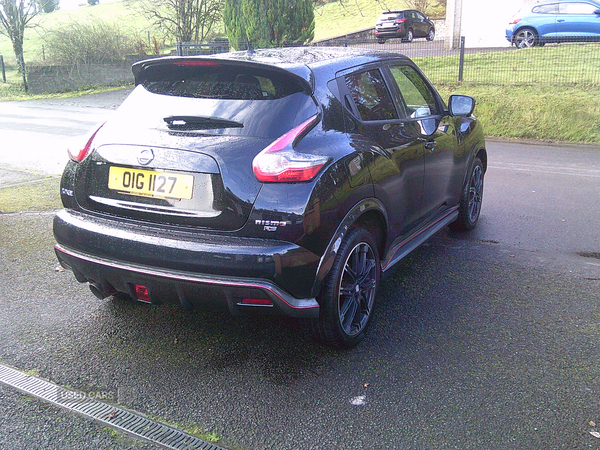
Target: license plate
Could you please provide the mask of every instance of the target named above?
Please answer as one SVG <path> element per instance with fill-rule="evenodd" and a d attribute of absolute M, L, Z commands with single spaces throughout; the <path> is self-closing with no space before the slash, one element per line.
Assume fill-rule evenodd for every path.
<path fill-rule="evenodd" d="M 109 189 L 127 193 L 134 195 L 161 198 L 192 199 L 194 177 L 191 175 L 186 175 L 166 172 L 132 169 L 120 167 L 110 167 L 109 174 L 108 185 Z"/>

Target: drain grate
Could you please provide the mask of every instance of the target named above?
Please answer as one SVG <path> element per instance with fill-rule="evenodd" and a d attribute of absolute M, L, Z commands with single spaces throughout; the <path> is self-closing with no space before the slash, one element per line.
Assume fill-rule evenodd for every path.
<path fill-rule="evenodd" d="M 94 420 L 117 430 L 160 445 L 168 449 L 183 450 L 191 450 L 195 449 L 204 450 L 226 450 L 211 443 L 207 442 L 164 424 L 150 420 L 140 415 L 119 407 L 104 403 L 92 398 L 87 398 L 76 400 L 78 392 L 74 391 L 23 373 L 0 363 L 0 383 L 17 389 L 22 392 L 53 404 L 69 411 Z"/>

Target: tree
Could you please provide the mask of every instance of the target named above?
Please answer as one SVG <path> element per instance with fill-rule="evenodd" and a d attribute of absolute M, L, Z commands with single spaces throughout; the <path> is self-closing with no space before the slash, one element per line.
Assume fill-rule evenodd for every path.
<path fill-rule="evenodd" d="M 313 0 L 225 0 L 225 5 L 223 13 L 223 18 L 231 45 L 237 47 L 239 42 L 249 41 L 253 45 L 257 47 L 269 47 L 293 44 L 300 45 L 312 40 L 314 36 L 314 17 Z"/>
<path fill-rule="evenodd" d="M 59 5 L 59 0 L 38 0 L 39 7 L 40 7 L 42 11 L 46 13 L 50 13 L 58 9 Z"/>
<path fill-rule="evenodd" d="M 215 23 L 221 19 L 223 0 L 139 0 L 139 6 L 144 14 L 148 19 L 153 20 L 154 24 L 166 32 L 169 38 L 173 38 L 178 42 L 199 42 L 205 39 L 212 30 Z"/>
<path fill-rule="evenodd" d="M 406 0 L 406 5 L 410 8 L 416 9 L 426 14 L 433 8 L 439 6 L 446 7 L 446 0 Z"/>
<path fill-rule="evenodd" d="M 26 70 L 23 52 L 23 46 L 25 30 L 38 12 L 35 0 L 0 0 L 0 33 L 8 37 L 11 41 L 19 70 L 22 74 L 23 78 L 23 86 L 26 93 L 28 90 L 28 85 L 26 75 Z"/>

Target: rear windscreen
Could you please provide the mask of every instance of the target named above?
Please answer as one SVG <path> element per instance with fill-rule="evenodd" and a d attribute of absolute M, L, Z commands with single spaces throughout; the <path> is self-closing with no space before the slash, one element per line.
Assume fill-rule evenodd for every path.
<path fill-rule="evenodd" d="M 270 100 L 282 98 L 302 91 L 301 86 L 291 77 L 276 71 L 268 71 L 260 69 L 253 69 L 246 66 L 227 65 L 210 62 L 192 62 L 183 61 L 172 64 L 160 65 L 148 68 L 144 73 L 141 83 L 148 91 L 159 94 L 183 97 L 237 100 Z"/>
<path fill-rule="evenodd" d="M 403 18 L 404 14 L 402 13 L 385 13 L 380 16 L 380 21 L 386 21 L 398 19 Z"/>
<path fill-rule="evenodd" d="M 235 136 L 251 136 L 275 139 L 317 113 L 318 109 L 313 97 L 305 92 L 300 82 L 292 74 L 280 71 L 242 65 L 201 62 L 205 65 L 185 65 L 189 61 L 179 61 L 180 65 L 172 64 L 162 64 L 149 67 L 137 76 L 138 86 L 119 108 L 115 122 L 132 129 L 147 128 L 166 131 L 172 134 L 217 134 Z"/>

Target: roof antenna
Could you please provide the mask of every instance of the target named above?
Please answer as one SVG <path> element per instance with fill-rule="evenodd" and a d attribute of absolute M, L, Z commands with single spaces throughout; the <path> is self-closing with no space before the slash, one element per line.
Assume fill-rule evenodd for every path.
<path fill-rule="evenodd" d="M 247 52 L 249 56 L 254 55 L 256 53 L 250 42 L 247 37 Z"/>
<path fill-rule="evenodd" d="M 246 37 L 247 47 L 247 55 L 250 56 L 254 55 L 256 53 L 249 39 L 246 26 L 244 24 L 244 33 Z"/>

